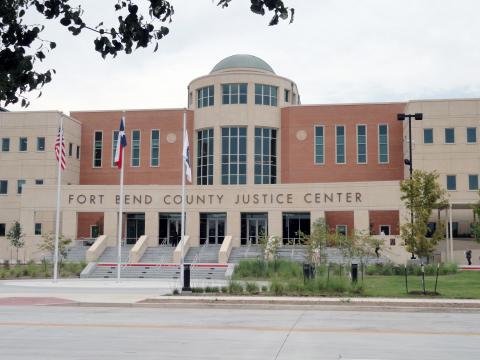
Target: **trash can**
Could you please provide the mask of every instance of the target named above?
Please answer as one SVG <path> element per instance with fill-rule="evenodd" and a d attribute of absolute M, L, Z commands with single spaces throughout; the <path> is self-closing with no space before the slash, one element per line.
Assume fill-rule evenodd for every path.
<path fill-rule="evenodd" d="M 183 266 L 183 270 L 184 274 L 183 279 L 184 281 L 182 291 L 191 291 L 190 282 L 190 270 L 191 264 L 184 264 Z"/>
<path fill-rule="evenodd" d="M 313 279 L 314 277 L 314 269 L 315 269 L 313 264 L 305 263 L 303 265 L 303 269 L 304 281 Z"/>
<path fill-rule="evenodd" d="M 352 281 L 353 283 L 357 283 L 358 279 L 358 264 L 353 264 L 352 262 L 351 267 L 351 275 Z"/>

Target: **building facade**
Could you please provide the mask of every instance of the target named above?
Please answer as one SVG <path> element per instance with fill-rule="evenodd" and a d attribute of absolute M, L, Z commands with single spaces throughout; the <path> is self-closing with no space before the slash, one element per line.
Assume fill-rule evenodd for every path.
<path fill-rule="evenodd" d="M 125 204 L 123 237 L 127 244 L 134 244 L 145 234 L 149 246 L 178 245 L 181 232 L 182 117 L 186 110 L 193 182 L 186 187 L 186 217 L 185 230 L 191 247 L 222 243 L 226 237 L 233 247 L 256 244 L 263 235 L 282 237 L 284 244 L 297 243 L 301 233 L 309 234 L 313 223 L 323 218 L 330 230 L 350 234 L 356 229 L 395 239 L 401 226 L 408 218 L 400 198 L 400 181 L 409 176 L 403 160 L 408 157 L 408 130 L 405 123 L 397 120 L 397 113 L 423 112 L 424 120 L 413 123 L 414 169 L 437 170 L 455 208 L 454 234 L 468 236 L 473 212 L 467 207 L 478 200 L 478 175 L 480 171 L 477 131 L 480 118 L 480 100 L 411 101 L 407 102 L 367 104 L 302 105 L 295 81 L 277 75 L 265 61 L 250 55 L 234 55 L 219 62 L 209 74 L 195 79 L 188 85 L 188 109 L 130 110 L 125 111 L 128 144 L 125 155 Z M 56 169 L 53 147 L 60 117 L 64 118 L 66 130 L 67 168 L 63 175 L 61 230 L 64 235 L 73 239 L 105 237 L 105 241 L 112 246 L 116 243 L 119 171 L 113 163 L 115 143 L 122 111 L 76 111 L 67 116 L 54 112 L 31 112 L 0 113 L 0 130 L 2 141 L 0 156 L 0 258 L 8 258 L 10 249 L 4 236 L 13 221 L 19 220 L 26 235 L 25 259 L 38 259 L 41 254 L 36 250 L 41 234 L 52 230 L 54 226 Z M 392 246 L 400 247 L 400 242 L 393 241 Z M 440 220 L 432 216 L 432 224 Z"/>

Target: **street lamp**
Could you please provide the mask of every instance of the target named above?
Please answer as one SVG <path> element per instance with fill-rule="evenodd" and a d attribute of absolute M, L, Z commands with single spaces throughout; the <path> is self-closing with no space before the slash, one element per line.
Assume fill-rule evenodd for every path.
<path fill-rule="evenodd" d="M 412 140 L 411 119 L 413 118 L 416 120 L 423 120 L 423 113 L 408 114 L 401 113 L 397 114 L 397 121 L 403 121 L 408 118 L 409 138 L 409 158 L 404 160 L 405 165 L 409 166 L 409 170 L 410 180 L 412 179 L 413 171 L 412 148 Z M 413 209 L 411 209 L 411 215 L 412 239 L 413 237 Z M 415 259 L 415 255 L 413 251 L 412 252 L 411 259 Z M 411 203 L 413 203 L 413 199 L 411 199 Z"/>

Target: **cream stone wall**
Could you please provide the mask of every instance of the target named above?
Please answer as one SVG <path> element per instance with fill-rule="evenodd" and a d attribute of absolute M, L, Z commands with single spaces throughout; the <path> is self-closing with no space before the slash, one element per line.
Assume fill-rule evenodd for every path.
<path fill-rule="evenodd" d="M 247 184 L 254 184 L 254 149 L 255 127 L 267 127 L 277 129 L 277 182 L 280 182 L 281 166 L 281 150 L 280 134 L 281 116 L 280 111 L 281 107 L 296 104 L 298 99 L 298 90 L 296 84 L 290 80 L 265 71 L 254 69 L 243 69 L 239 68 L 219 71 L 193 80 L 188 87 L 191 101 L 188 108 L 195 111 L 195 130 L 214 128 L 214 184 L 221 184 L 221 128 L 231 126 L 247 126 Z M 222 104 L 222 85 L 231 83 L 247 83 L 247 104 Z M 277 100 L 277 106 L 255 105 L 255 84 L 273 85 L 278 87 Z M 214 105 L 201 108 L 197 108 L 197 89 L 214 84 Z M 284 99 L 284 89 L 290 90 L 290 102 L 286 103 Z M 197 158 L 197 147 L 193 145 L 193 159 Z M 193 165 L 193 177 L 196 177 L 196 169 Z M 294 104 L 292 94 L 296 95 Z M 197 140 L 196 133 L 193 139 Z"/>
<path fill-rule="evenodd" d="M 446 189 L 446 175 L 456 175 L 456 191 L 448 191 L 449 201 L 453 204 L 472 204 L 479 201 L 478 190 L 469 190 L 468 175 L 480 175 L 480 99 L 468 99 L 464 100 L 422 100 L 409 102 L 405 111 L 410 114 L 419 112 L 423 113 L 423 121 L 412 121 L 413 168 L 439 172 L 439 183 Z M 453 210 L 453 221 L 459 223 L 459 233 L 467 233 L 472 219 L 472 212 L 468 210 Z M 477 131 L 477 141 L 474 145 L 467 143 L 467 127 L 475 127 Z M 445 144 L 445 128 L 455 128 L 455 144 Z M 433 128 L 433 144 L 424 144 L 423 128 Z M 405 158 L 408 158 L 408 122 L 404 121 L 404 150 Z M 409 178 L 408 166 L 405 166 L 405 178 Z M 432 221 L 435 221 L 437 214 L 432 214 Z"/>
<path fill-rule="evenodd" d="M 54 147 L 61 119 L 63 118 L 65 133 L 65 139 L 67 159 L 67 166 L 62 175 L 62 184 L 79 184 L 79 175 L 80 161 L 76 159 L 76 145 L 80 146 L 81 138 L 81 127 L 78 121 L 58 111 L 43 111 L 25 112 L 0 112 L 0 138 L 10 138 L 10 149 L 7 153 L 0 150 L 0 180 L 8 180 L 8 195 L 0 195 L 0 223 L 5 223 L 7 232 L 14 221 L 21 219 L 20 205 L 23 194 L 17 194 L 17 180 L 26 180 L 26 185 L 37 189 L 36 193 L 41 192 L 43 188 L 55 185 L 57 181 L 57 163 L 55 158 Z M 34 219 L 23 226 L 25 231 L 33 234 L 35 222 L 42 223 L 42 233 L 51 231 L 54 226 L 54 213 L 50 211 L 44 212 L 33 209 Z M 19 137 L 28 137 L 27 151 L 23 152 L 19 151 Z M 37 137 L 45 137 L 45 151 L 37 151 Z M 68 156 L 68 143 L 73 143 L 73 157 Z M 35 185 L 36 178 L 44 181 L 44 185 Z M 8 241 L 0 237 L 0 243 Z M 35 204 L 35 196 L 31 201 Z"/>
<path fill-rule="evenodd" d="M 325 211 L 334 211 L 345 210 L 354 211 L 355 226 L 361 229 L 368 229 L 368 210 L 392 210 L 401 209 L 399 186 L 397 181 L 349 183 L 269 185 L 252 187 L 238 186 L 188 186 L 186 193 L 186 234 L 190 236 L 193 247 L 199 245 L 199 214 L 203 212 L 225 212 L 227 216 L 226 235 L 231 235 L 234 248 L 240 245 L 240 217 L 242 212 L 268 212 L 268 234 L 282 236 L 282 212 L 311 212 L 311 222 L 325 216 Z M 115 245 L 118 204 L 117 203 L 118 189 L 112 186 L 70 185 L 63 188 L 61 201 L 62 205 L 62 234 L 76 234 L 76 218 L 73 214 L 77 212 L 104 212 L 104 232 L 109 238 L 110 245 Z M 158 235 L 158 212 L 181 212 L 181 186 L 125 186 L 125 212 L 145 212 L 145 234 L 156 239 Z M 39 193 L 35 186 L 25 186 L 21 205 L 23 222 L 30 225 L 25 227 L 27 235 L 33 235 L 29 229 L 37 212 L 52 212 L 55 207 L 55 186 L 46 186 Z"/>

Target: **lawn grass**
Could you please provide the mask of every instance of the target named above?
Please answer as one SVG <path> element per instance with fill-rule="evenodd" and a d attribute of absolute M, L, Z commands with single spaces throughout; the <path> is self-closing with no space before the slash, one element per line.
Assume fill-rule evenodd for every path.
<path fill-rule="evenodd" d="M 431 297 L 467 299 L 480 299 L 480 272 L 476 271 L 462 271 L 456 274 L 439 276 L 437 287 L 438 296 Z M 404 276 L 389 276 L 374 275 L 363 278 L 364 296 L 386 297 L 426 297 L 423 295 L 411 295 L 406 293 Z M 408 285 L 409 291 L 423 291 L 421 279 L 421 276 L 408 276 Z M 425 276 L 426 290 L 433 292 L 435 284 L 435 276 Z"/>
<path fill-rule="evenodd" d="M 27 279 L 38 278 L 40 279 L 51 278 L 53 273 L 53 265 L 49 263 L 44 263 L 38 264 L 31 262 L 26 264 L 20 264 L 5 266 L 0 266 L 0 280 L 17 279 Z M 78 278 L 86 264 L 82 262 L 78 263 L 67 263 L 65 262 L 60 264 L 59 269 L 59 276 L 63 278 Z"/>

